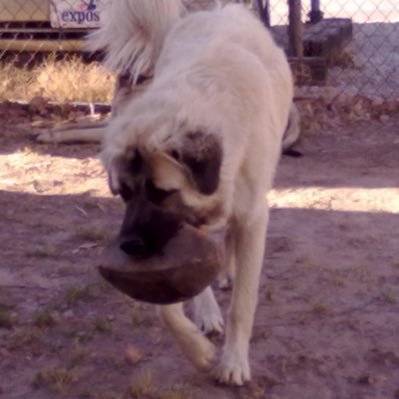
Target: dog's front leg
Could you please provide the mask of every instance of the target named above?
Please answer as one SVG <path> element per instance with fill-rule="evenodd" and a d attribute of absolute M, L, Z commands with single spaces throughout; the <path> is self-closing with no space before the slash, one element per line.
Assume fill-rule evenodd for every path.
<path fill-rule="evenodd" d="M 216 371 L 216 378 L 223 383 L 241 385 L 251 378 L 248 356 L 251 335 L 258 294 L 259 280 L 263 262 L 265 240 L 268 218 L 268 208 L 261 211 L 250 223 L 238 225 L 235 232 L 236 236 L 236 274 L 233 286 L 232 300 L 230 306 L 226 331 L 226 339 L 221 359 Z"/>
<path fill-rule="evenodd" d="M 183 303 L 178 303 L 176 304 L 160 306 L 158 308 L 161 319 L 172 332 L 179 344 L 185 354 L 196 367 L 201 368 L 205 368 L 209 367 L 211 361 L 214 357 L 215 351 L 214 345 L 208 340 L 196 326 L 196 325 L 187 318 L 184 312 Z"/>

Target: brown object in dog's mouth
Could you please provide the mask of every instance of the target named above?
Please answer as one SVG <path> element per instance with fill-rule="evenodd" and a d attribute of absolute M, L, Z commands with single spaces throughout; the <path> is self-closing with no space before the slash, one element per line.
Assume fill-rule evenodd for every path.
<path fill-rule="evenodd" d="M 122 252 L 116 243 L 109 246 L 104 252 L 98 268 L 101 276 L 116 288 L 134 299 L 155 304 L 170 304 L 184 301 L 197 295 L 213 282 L 221 269 L 224 255 L 224 240 L 218 240 L 214 237 L 203 233 L 193 227 L 187 225 L 180 230 L 177 236 L 171 239 L 166 246 L 162 255 L 157 255 L 141 260 L 135 259 Z"/>

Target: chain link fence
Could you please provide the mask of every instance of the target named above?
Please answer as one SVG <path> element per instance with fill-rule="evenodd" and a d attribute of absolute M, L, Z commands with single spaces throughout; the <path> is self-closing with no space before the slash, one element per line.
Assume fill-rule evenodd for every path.
<path fill-rule="evenodd" d="M 325 68 L 325 74 L 318 83 L 319 91 L 328 90 L 336 95 L 360 95 L 383 101 L 399 98 L 399 2 L 395 0 L 308 0 L 304 1 L 294 0 L 243 0 L 238 2 L 244 3 L 254 10 L 271 29 L 278 43 L 286 49 L 288 55 L 302 59 L 301 64 L 315 66 L 316 71 Z M 56 101 L 110 102 L 113 88 L 113 76 L 103 69 L 98 62 L 90 62 L 90 57 L 83 53 L 85 35 L 100 22 L 103 2 L 107 0 L 0 0 L 0 100 L 29 100 L 36 96 L 44 96 Z M 217 0 L 185 0 L 186 5 L 193 11 L 214 6 Z M 308 85 L 308 90 L 316 90 L 313 79 L 303 79 L 303 69 L 296 83 Z M 341 23 L 346 26 L 345 41 L 333 36 Z M 294 46 L 290 51 L 291 41 L 295 41 Z"/>

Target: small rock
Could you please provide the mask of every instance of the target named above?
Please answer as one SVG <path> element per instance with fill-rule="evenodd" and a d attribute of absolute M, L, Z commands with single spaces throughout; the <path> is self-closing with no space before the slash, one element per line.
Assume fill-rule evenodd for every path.
<path fill-rule="evenodd" d="M 134 346 L 130 344 L 129 344 L 126 349 L 124 355 L 125 360 L 128 364 L 133 365 L 137 364 L 139 362 L 143 359 L 143 354 Z"/>

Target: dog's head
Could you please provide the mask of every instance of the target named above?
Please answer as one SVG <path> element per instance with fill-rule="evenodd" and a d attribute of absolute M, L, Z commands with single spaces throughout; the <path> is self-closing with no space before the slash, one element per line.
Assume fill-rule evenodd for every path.
<path fill-rule="evenodd" d="M 105 141 L 102 159 L 108 172 L 109 184 L 112 194 L 121 196 L 126 206 L 125 214 L 120 233 L 120 248 L 129 255 L 143 258 L 162 253 L 163 249 L 170 239 L 174 237 L 185 223 L 196 227 L 213 225 L 221 218 L 224 211 L 220 193 L 220 175 L 223 157 L 222 143 L 218 136 L 203 129 L 189 129 L 183 124 L 169 123 L 154 115 L 149 118 L 144 115 L 132 121 L 122 121 L 117 118 L 110 123 L 108 134 Z"/>

